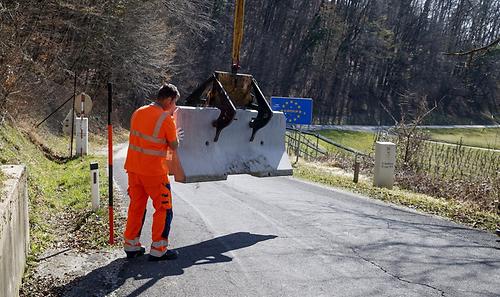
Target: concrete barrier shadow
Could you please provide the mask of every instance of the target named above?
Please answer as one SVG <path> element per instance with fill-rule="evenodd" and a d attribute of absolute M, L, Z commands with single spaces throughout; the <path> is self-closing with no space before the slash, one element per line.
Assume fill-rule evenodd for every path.
<path fill-rule="evenodd" d="M 184 274 L 184 269 L 197 265 L 204 265 L 232 261 L 232 258 L 223 254 L 231 251 L 249 247 L 260 242 L 276 238 L 276 235 L 266 235 L 254 234 L 247 232 L 237 232 L 195 244 L 174 249 L 179 252 L 179 258 L 173 261 L 147 262 L 147 255 L 139 258 L 128 260 L 124 258 L 116 259 L 107 265 L 94 270 L 86 275 L 78 278 L 61 288 L 63 292 L 63 296 L 93 296 L 97 297 L 106 296 L 120 288 L 128 279 L 139 280 L 149 280 L 137 288 L 130 293 L 126 295 L 130 297 L 139 296 L 149 288 L 153 286 L 161 279 L 169 276 L 180 275 Z"/>

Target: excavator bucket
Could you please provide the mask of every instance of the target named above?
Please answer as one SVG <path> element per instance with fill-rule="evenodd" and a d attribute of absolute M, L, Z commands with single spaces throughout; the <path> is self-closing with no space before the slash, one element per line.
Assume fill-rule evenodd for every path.
<path fill-rule="evenodd" d="M 285 140 L 286 122 L 283 112 L 273 112 L 253 77 L 247 74 L 236 74 L 224 72 L 216 72 L 185 100 L 187 106 L 180 106 L 174 115 L 178 127 L 183 129 L 185 136 L 173 157 L 169 162 L 169 167 L 176 181 L 186 183 L 207 181 L 224 180 L 231 174 L 249 174 L 260 177 L 292 175 L 292 168 L 285 149 Z"/>

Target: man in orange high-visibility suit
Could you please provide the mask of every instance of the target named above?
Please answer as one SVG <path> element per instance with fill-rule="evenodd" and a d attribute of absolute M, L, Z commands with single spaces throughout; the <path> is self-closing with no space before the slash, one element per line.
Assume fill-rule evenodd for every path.
<path fill-rule="evenodd" d="M 128 259 L 143 255 L 145 251 L 139 240 L 146 213 L 147 199 L 151 197 L 155 211 L 153 216 L 152 235 L 152 241 L 149 258 L 150 261 L 177 259 L 177 252 L 167 249 L 171 222 L 173 217 L 171 188 L 168 177 L 167 156 L 168 149 L 175 151 L 183 132 L 177 130 L 173 117 L 173 113 L 176 108 L 176 102 L 180 95 L 176 87 L 171 84 L 165 84 L 159 90 L 155 101 L 149 105 L 143 106 L 134 112 L 131 119 L 129 144 L 125 166 L 128 176 L 128 191 L 130 198 L 126 229 L 124 235 L 124 248 Z"/>

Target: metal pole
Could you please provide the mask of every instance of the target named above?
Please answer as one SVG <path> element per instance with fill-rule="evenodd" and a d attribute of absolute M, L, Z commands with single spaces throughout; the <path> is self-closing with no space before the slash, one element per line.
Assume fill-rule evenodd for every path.
<path fill-rule="evenodd" d="M 109 199 L 108 205 L 109 221 L 109 228 L 110 232 L 109 237 L 109 242 L 112 246 L 114 243 L 114 227 L 113 204 L 113 153 L 112 130 L 112 124 L 111 120 L 112 106 L 112 84 L 108 82 L 108 172 L 108 185 L 109 193 L 108 191 Z"/>
<path fill-rule="evenodd" d="M 497 224 L 496 235 L 500 236 L 500 223 Z M 500 214 L 500 200 L 497 204 L 497 214 Z"/>
<path fill-rule="evenodd" d="M 302 134 L 301 132 L 300 125 L 298 130 L 297 137 L 297 141 L 296 145 L 297 143 L 296 152 L 296 159 L 295 163 L 298 163 L 300 152 L 301 138 Z"/>
<path fill-rule="evenodd" d="M 80 156 L 84 157 L 83 156 L 83 118 L 84 114 L 83 109 L 83 105 L 85 101 L 84 96 L 79 96 L 83 98 L 80 99 Z"/>
<path fill-rule="evenodd" d="M 360 163 L 358 161 L 358 155 L 355 156 L 354 167 L 354 174 L 353 181 L 354 183 L 358 183 L 359 177 Z"/>
<path fill-rule="evenodd" d="M 80 156 L 84 157 L 83 156 L 84 152 L 83 148 L 84 144 L 84 139 L 83 135 L 84 129 L 83 125 L 84 120 L 83 119 L 85 114 L 84 111 L 84 101 L 85 96 L 81 96 L 80 103 L 80 143 Z"/>
<path fill-rule="evenodd" d="M 72 111 L 71 128 L 71 132 L 70 151 L 70 158 L 72 157 L 73 145 L 73 139 L 74 127 L 75 109 L 76 90 L 77 78 L 76 73 L 75 71 L 74 82 L 74 91 L 72 105 Z"/>
<path fill-rule="evenodd" d="M 316 136 L 316 152 L 315 156 L 316 160 L 318 158 L 319 144 L 319 137 Z"/>

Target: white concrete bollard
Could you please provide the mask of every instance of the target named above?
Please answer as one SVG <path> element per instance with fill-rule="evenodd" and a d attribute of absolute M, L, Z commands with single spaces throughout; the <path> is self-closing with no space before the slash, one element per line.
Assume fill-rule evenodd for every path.
<path fill-rule="evenodd" d="M 88 153 L 88 118 L 77 117 L 75 118 L 76 142 L 76 155 L 80 156 L 87 155 Z"/>
<path fill-rule="evenodd" d="M 91 184 L 92 204 L 92 210 L 96 211 L 100 207 L 99 188 L 99 176 L 98 163 L 94 162 L 95 163 L 90 163 L 91 180 Z"/>
<path fill-rule="evenodd" d="M 384 187 L 392 189 L 394 182 L 394 176 L 396 157 L 396 145 L 391 142 L 376 142 L 375 153 L 375 163 L 374 178 L 373 185 L 379 187 Z"/>

